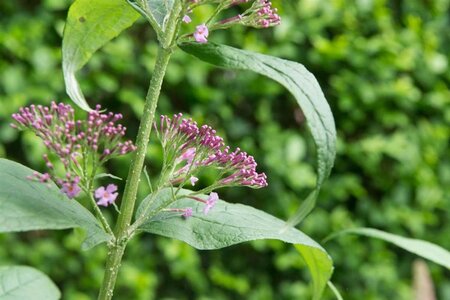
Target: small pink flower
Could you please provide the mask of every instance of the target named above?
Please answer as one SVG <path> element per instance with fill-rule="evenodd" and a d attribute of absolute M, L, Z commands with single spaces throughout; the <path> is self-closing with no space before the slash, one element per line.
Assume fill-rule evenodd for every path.
<path fill-rule="evenodd" d="M 193 35 L 195 39 L 198 43 L 207 43 L 207 38 L 209 35 L 209 31 L 206 25 L 205 24 L 201 24 L 196 27 L 196 30 Z"/>
<path fill-rule="evenodd" d="M 193 211 L 192 208 L 188 208 L 184 209 L 184 213 L 183 211 L 182 217 L 186 218 L 186 219 L 192 216 L 193 215 Z"/>
<path fill-rule="evenodd" d="M 192 186 L 195 186 L 195 183 L 198 182 L 199 179 L 197 177 L 193 176 L 190 177 L 190 182 Z"/>
<path fill-rule="evenodd" d="M 115 201 L 118 195 L 117 190 L 117 186 L 113 184 L 109 184 L 106 188 L 102 186 L 95 190 L 95 198 L 97 198 L 97 204 L 101 206 L 105 206 L 106 207 L 111 204 Z"/>
<path fill-rule="evenodd" d="M 75 177 L 74 181 L 70 182 L 64 182 L 62 185 L 61 191 L 65 194 L 71 199 L 72 199 L 78 196 L 81 191 L 81 189 L 78 184 L 80 180 L 79 177 Z"/>
<path fill-rule="evenodd" d="M 188 16 L 190 15 L 184 15 L 184 17 L 182 19 L 183 22 L 187 24 L 191 22 L 193 20 Z"/>
<path fill-rule="evenodd" d="M 203 210 L 203 211 L 205 215 L 215 206 L 217 201 L 219 200 L 218 195 L 217 193 L 213 192 L 211 192 L 207 200 L 206 201 L 205 206 Z"/>

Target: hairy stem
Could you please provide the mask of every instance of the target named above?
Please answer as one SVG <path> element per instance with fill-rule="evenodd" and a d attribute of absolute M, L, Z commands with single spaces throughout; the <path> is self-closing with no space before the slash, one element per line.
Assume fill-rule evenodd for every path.
<path fill-rule="evenodd" d="M 179 19 L 179 14 L 182 8 L 181 2 L 177 2 L 171 11 L 169 20 L 167 23 L 164 42 L 159 46 L 155 67 L 146 98 L 145 106 L 138 133 L 136 143 L 137 149 L 134 158 L 131 163 L 123 196 L 119 215 L 115 229 L 116 243 L 109 247 L 108 257 L 106 263 L 104 278 L 98 299 L 101 300 L 110 300 L 113 295 L 115 284 L 123 255 L 125 251 L 126 245 L 133 234 L 130 230 L 130 223 L 133 216 L 137 192 L 142 172 L 157 105 L 163 80 L 173 49 L 173 45 L 177 31 Z"/>
<path fill-rule="evenodd" d="M 113 292 L 118 271 L 125 247 L 129 237 L 128 229 L 133 215 L 136 197 L 142 171 L 144 163 L 153 122 L 162 83 L 171 54 L 170 50 L 159 48 L 157 59 L 147 96 L 143 115 L 141 121 L 136 143 L 137 147 L 134 159 L 132 160 L 120 210 L 121 214 L 119 215 L 115 230 L 117 240 L 116 244 L 110 250 L 106 265 L 103 285 L 98 299 L 104 300 L 112 298 Z"/>

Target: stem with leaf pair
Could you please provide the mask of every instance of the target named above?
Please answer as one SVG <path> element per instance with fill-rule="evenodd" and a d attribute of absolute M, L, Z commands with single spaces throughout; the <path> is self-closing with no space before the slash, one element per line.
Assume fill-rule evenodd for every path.
<path fill-rule="evenodd" d="M 136 142 L 137 149 L 134 158 L 131 163 L 120 210 L 121 214 L 119 215 L 115 229 L 115 241 L 109 248 L 106 264 L 103 282 L 98 298 L 100 300 L 108 300 L 112 298 L 119 269 L 126 246 L 133 233 L 130 230 L 130 224 L 133 216 L 137 193 L 143 168 L 148 145 L 153 124 L 158 101 L 162 84 L 171 55 L 173 51 L 179 21 L 179 14 L 182 5 L 176 4 L 173 11 L 178 13 L 172 13 L 170 18 L 167 23 L 164 42 L 160 44 L 152 77 L 146 98 L 143 115 L 141 120 Z"/>

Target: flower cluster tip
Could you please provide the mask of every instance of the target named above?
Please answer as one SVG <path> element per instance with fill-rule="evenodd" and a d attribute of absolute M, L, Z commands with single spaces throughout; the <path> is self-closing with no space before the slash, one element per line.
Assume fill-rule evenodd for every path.
<path fill-rule="evenodd" d="M 76 120 L 74 108 L 68 104 L 52 102 L 50 106 L 32 105 L 19 109 L 19 112 L 11 115 L 15 122 L 10 126 L 20 130 L 28 129 L 41 139 L 52 157 L 57 157 L 64 167 L 66 174 L 63 178 L 58 177 L 53 163 L 47 154 L 42 155 L 49 172 L 43 174 L 35 173 L 27 178 L 42 182 L 55 181 L 60 187 L 62 192 L 70 198 L 76 198 L 82 190 L 81 186 L 85 187 L 88 172 L 96 169 L 110 159 L 119 156 L 127 154 L 136 150 L 136 146 L 130 140 L 123 141 L 127 128 L 117 123 L 123 118 L 122 114 L 107 113 L 101 112 L 101 106 L 97 105 L 95 109 L 89 112 L 86 119 Z"/>
<path fill-rule="evenodd" d="M 218 179 L 208 188 L 211 190 L 222 187 L 233 186 L 245 186 L 255 188 L 260 188 L 268 186 L 267 177 L 264 173 L 258 173 L 256 170 L 257 164 L 253 156 L 249 155 L 238 147 L 234 151 L 230 151 L 230 147 L 225 145 L 223 138 L 219 136 L 213 128 L 207 125 L 199 126 L 196 122 L 189 118 L 183 118 L 183 114 L 174 114 L 172 118 L 164 115 L 161 116 L 159 126 L 155 124 L 165 155 L 166 164 L 169 165 L 172 172 L 169 176 L 169 181 L 171 185 L 190 183 L 194 187 L 198 180 L 198 174 L 202 168 L 212 168 L 217 170 L 218 174 Z M 205 203 L 204 210 L 206 215 L 213 207 L 219 198 L 217 193 L 211 192 L 206 201 L 194 196 L 189 198 Z M 183 211 L 183 216 L 187 218 L 190 214 Z"/>
<path fill-rule="evenodd" d="M 281 24 L 281 18 L 278 14 L 277 8 L 272 8 L 272 2 L 268 0 L 225 0 L 220 4 L 220 10 L 228 9 L 228 8 L 253 1 L 253 3 L 250 8 L 235 16 L 224 19 L 211 24 L 210 21 L 196 26 L 195 32 L 191 35 L 197 43 L 207 43 L 210 31 L 221 29 L 225 29 L 237 24 L 257 28 L 267 28 Z M 192 13 L 193 8 L 208 3 L 215 3 L 218 1 L 195 1 L 189 0 L 190 4 L 187 8 L 186 13 L 181 20 L 185 23 L 190 23 L 192 20 L 189 14 Z"/>

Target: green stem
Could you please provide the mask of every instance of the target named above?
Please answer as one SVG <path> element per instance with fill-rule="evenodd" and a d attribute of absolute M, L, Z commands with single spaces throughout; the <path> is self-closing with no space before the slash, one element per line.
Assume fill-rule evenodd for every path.
<path fill-rule="evenodd" d="M 179 15 L 182 8 L 181 2 L 176 2 L 169 16 L 164 35 L 164 40 L 159 47 L 156 62 L 147 95 L 143 113 L 136 141 L 137 150 L 134 158 L 131 163 L 123 196 L 120 211 L 115 229 L 116 243 L 109 246 L 108 258 L 107 258 L 103 282 L 98 298 L 100 300 L 109 300 L 112 298 L 117 277 L 123 255 L 125 251 L 126 245 L 133 234 L 130 230 L 130 223 L 133 216 L 137 193 L 146 155 L 158 100 L 162 84 L 166 71 L 173 49 L 175 38 L 178 30 Z"/>
<path fill-rule="evenodd" d="M 89 199 L 94 210 L 95 216 L 96 214 L 97 219 L 99 219 L 105 231 L 112 236 L 114 236 L 114 234 L 109 225 L 109 224 L 98 206 L 92 194 L 92 189 L 91 187 L 85 188 L 82 187 L 83 191 L 85 192 Z"/>
<path fill-rule="evenodd" d="M 119 215 L 115 230 L 117 240 L 116 244 L 111 247 L 107 260 L 103 284 L 98 299 L 104 300 L 108 300 L 112 298 L 115 283 L 123 254 L 125 249 L 125 245 L 129 238 L 128 228 L 133 215 L 136 197 L 147 149 L 148 144 L 156 109 L 162 83 L 171 54 L 170 50 L 159 48 L 156 63 L 147 96 L 143 115 L 141 121 L 136 143 L 137 147 L 134 159 L 131 164 L 120 210 L 121 214 Z"/>
<path fill-rule="evenodd" d="M 146 154 L 150 135 L 152 128 L 156 109 L 162 83 L 171 54 L 170 50 L 159 48 L 155 67 L 147 97 L 136 143 L 137 149 L 134 160 L 132 161 L 124 193 L 123 200 L 121 207 L 122 214 L 118 219 L 117 226 L 115 231 L 118 236 L 128 228 L 133 214 L 135 201 Z"/>

